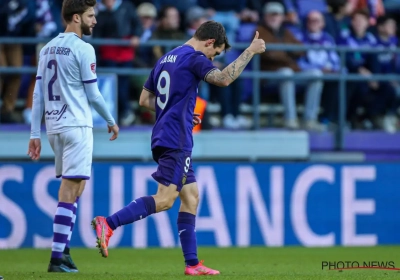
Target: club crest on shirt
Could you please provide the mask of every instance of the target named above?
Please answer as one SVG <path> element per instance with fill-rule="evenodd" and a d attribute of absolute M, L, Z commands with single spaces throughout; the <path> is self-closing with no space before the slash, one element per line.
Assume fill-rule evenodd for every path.
<path fill-rule="evenodd" d="M 185 185 L 187 178 L 187 176 L 184 172 L 182 179 L 182 185 Z"/>
<path fill-rule="evenodd" d="M 96 63 L 92 63 L 90 66 L 91 68 L 91 70 L 95 75 L 96 71 Z"/>

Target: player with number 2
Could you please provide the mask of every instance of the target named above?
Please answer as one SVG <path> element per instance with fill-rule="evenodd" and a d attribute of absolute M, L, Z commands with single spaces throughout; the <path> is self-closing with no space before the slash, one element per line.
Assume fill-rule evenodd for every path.
<path fill-rule="evenodd" d="M 140 97 L 140 105 L 156 113 L 156 121 L 152 133 L 151 147 L 154 160 L 158 163 L 158 169 L 151 175 L 158 183 L 158 190 L 155 195 L 142 197 L 134 200 L 127 206 L 107 218 L 98 216 L 92 222 L 92 226 L 96 230 L 97 244 L 103 257 L 107 257 L 109 240 L 115 230 L 119 227 L 145 218 L 153 214 L 170 209 L 178 196 L 181 200 L 177 223 L 179 236 L 185 261 L 185 275 L 215 275 L 221 272 L 205 267 L 203 262 L 198 260 L 195 227 L 195 220 L 199 201 L 197 184 L 192 166 L 191 156 L 193 145 L 193 139 L 192 134 L 193 126 L 200 122 L 199 116 L 194 113 L 196 99 L 199 84 L 201 80 L 222 87 L 227 86 L 237 79 L 253 56 L 265 52 L 265 43 L 262 39 L 258 39 L 258 31 L 251 44 L 237 59 L 221 71 L 216 68 L 212 62 L 217 55 L 230 48 L 223 26 L 215 21 L 209 21 L 202 24 L 191 39 L 181 46 L 174 49 L 159 59 L 145 84 Z"/>
<path fill-rule="evenodd" d="M 94 7 L 97 0 L 63 0 L 62 14 L 67 26 L 65 32 L 60 34 L 44 46 L 40 52 L 33 101 L 31 133 L 28 151 L 28 155 L 34 160 L 39 160 L 41 149 L 40 133 L 43 111 L 45 111 L 45 120 L 48 139 L 55 155 L 55 169 L 57 178 L 62 177 L 61 184 L 58 195 L 59 200 L 56 211 L 53 226 L 53 233 L 52 252 L 48 272 L 78 272 L 77 268 L 70 256 L 69 244 L 76 217 L 76 213 L 79 197 L 82 193 L 85 186 L 85 180 L 89 180 L 91 173 L 93 142 L 93 120 L 91 110 L 91 106 L 107 121 L 109 133 L 114 132 L 110 140 L 115 140 L 118 136 L 119 129 L 110 113 L 102 96 L 98 89 L 96 71 L 96 58 L 94 48 L 81 39 L 82 35 L 91 35 L 92 30 L 96 23 Z"/>

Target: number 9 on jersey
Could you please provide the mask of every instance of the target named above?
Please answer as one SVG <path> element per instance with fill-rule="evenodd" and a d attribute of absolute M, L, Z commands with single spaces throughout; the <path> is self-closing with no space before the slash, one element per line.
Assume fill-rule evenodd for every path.
<path fill-rule="evenodd" d="M 167 103 L 169 98 L 170 84 L 170 76 L 168 72 L 166 71 L 162 71 L 158 79 L 157 85 L 157 89 L 160 95 L 157 98 L 157 105 L 163 110 L 165 107 Z M 161 95 L 163 95 L 165 96 L 165 100 L 164 103 L 161 99 Z M 164 86 L 161 85 L 163 78 L 165 81 L 165 82 Z"/>

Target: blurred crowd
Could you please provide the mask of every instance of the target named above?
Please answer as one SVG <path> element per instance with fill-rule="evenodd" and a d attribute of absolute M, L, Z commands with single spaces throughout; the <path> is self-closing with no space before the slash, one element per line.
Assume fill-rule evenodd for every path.
<path fill-rule="evenodd" d="M 338 120 L 338 103 L 339 83 L 335 81 L 324 81 L 320 78 L 327 73 L 351 73 L 367 76 L 374 74 L 400 74 L 400 56 L 385 50 L 398 47 L 397 20 L 400 16 L 400 0 L 185 0 L 100 0 L 96 8 L 97 22 L 92 38 L 120 39 L 129 41 L 130 46 L 96 46 L 98 67 L 139 68 L 150 68 L 168 49 L 163 46 L 148 47 L 142 44 L 150 40 L 188 40 L 204 21 L 213 20 L 223 23 L 232 46 L 235 42 L 250 43 L 257 29 L 267 45 L 271 43 L 328 46 L 349 46 L 355 50 L 347 54 L 344 67 L 341 67 L 339 55 L 333 50 L 312 49 L 304 51 L 290 51 L 280 50 L 268 51 L 260 56 L 260 70 L 279 72 L 283 78 L 279 80 L 261 80 L 260 93 L 262 103 L 282 105 L 282 116 L 277 118 L 272 125 L 293 129 L 303 129 L 317 131 L 336 128 Z M 400 98 L 400 81 L 379 82 L 373 81 L 346 82 L 346 119 L 350 129 L 376 129 L 394 132 L 398 129 Z M 38 37 L 51 38 L 64 30 L 61 14 L 62 0 L 0 0 L 0 36 L 15 37 Z M 204 114 L 202 129 L 221 127 L 229 129 L 250 129 L 253 124 L 251 115 L 246 115 L 241 108 L 246 104 L 252 104 L 253 84 L 251 78 L 239 79 L 228 88 L 221 88 L 201 83 L 197 110 Z M 0 88 L 2 102 L 0 123 L 30 123 L 33 90 L 35 78 L 32 74 L 16 75 L 1 75 Z M 132 105 L 137 101 L 146 76 L 118 76 L 118 105 L 119 121 L 122 126 L 152 123 L 155 116 Z M 12 45 L 0 45 L 0 66 L 36 66 L 38 52 L 42 45 Z M 214 61 L 215 65 L 221 69 L 234 60 L 243 50 L 233 49 Z M 384 51 L 380 54 L 360 53 L 356 48 L 365 46 L 377 47 Z M 220 104 L 219 116 L 210 116 L 206 107 L 212 104 Z M 18 100 L 24 100 L 23 110 L 16 110 Z M 303 80 L 293 80 L 295 74 L 308 76 Z M 250 62 L 245 71 L 253 69 Z"/>

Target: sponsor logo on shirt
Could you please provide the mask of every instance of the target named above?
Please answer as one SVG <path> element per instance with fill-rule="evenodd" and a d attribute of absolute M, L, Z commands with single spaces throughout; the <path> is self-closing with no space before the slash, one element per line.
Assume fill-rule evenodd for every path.
<path fill-rule="evenodd" d="M 67 118 L 62 116 L 66 113 L 67 109 L 68 106 L 65 103 L 60 110 L 54 110 L 48 111 L 46 110 L 45 112 L 46 120 L 54 120 L 58 121 L 62 118 Z"/>

